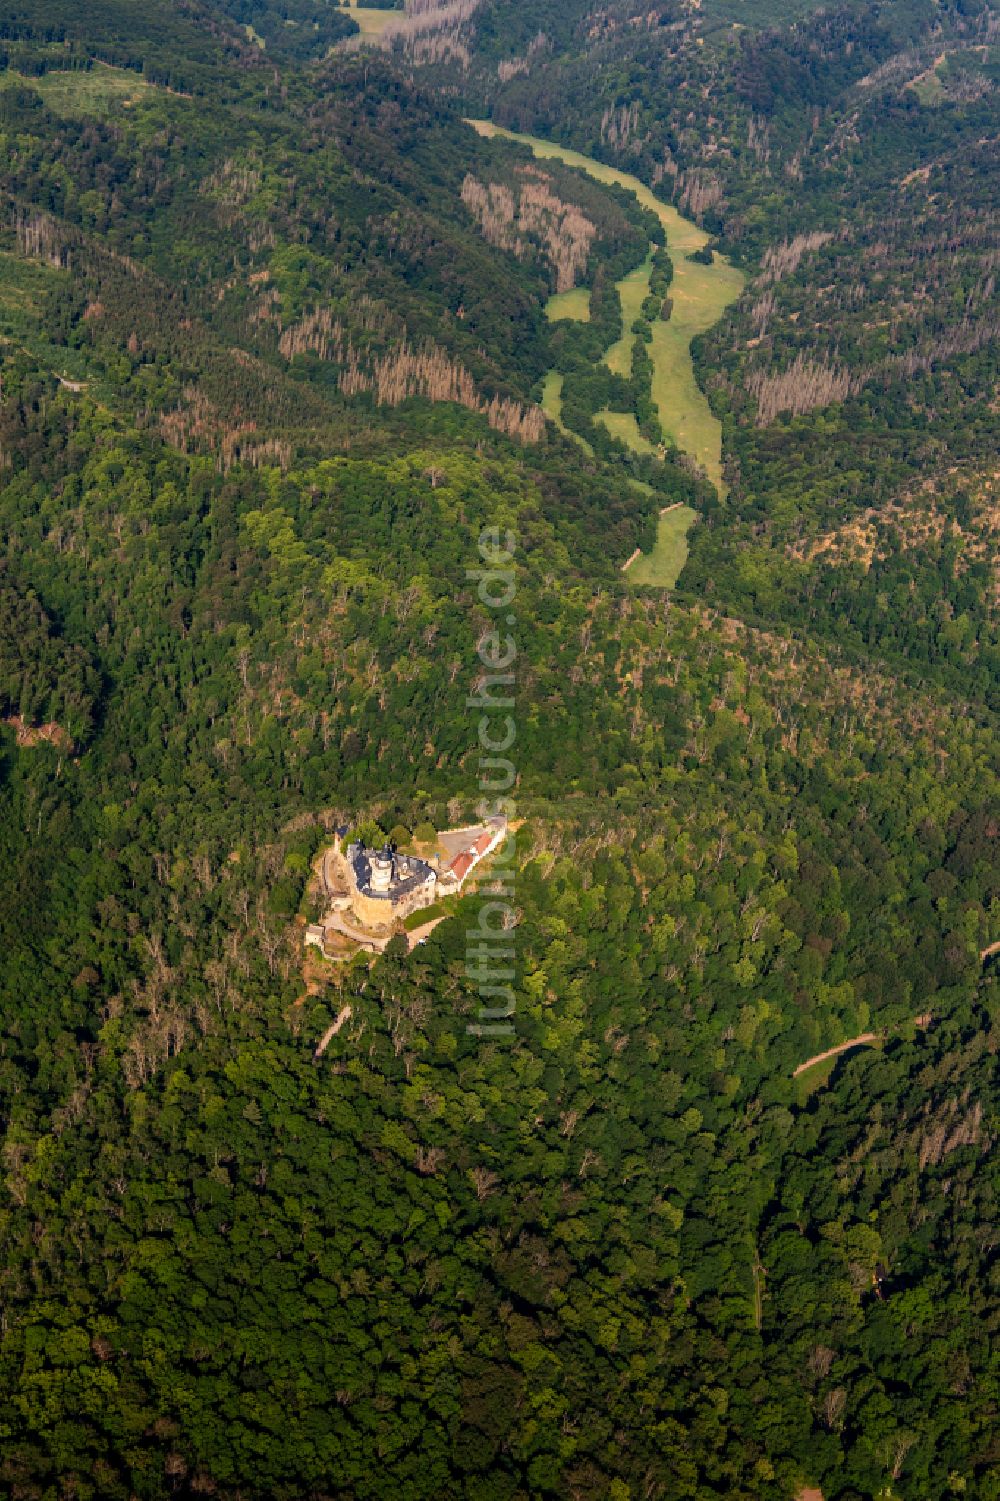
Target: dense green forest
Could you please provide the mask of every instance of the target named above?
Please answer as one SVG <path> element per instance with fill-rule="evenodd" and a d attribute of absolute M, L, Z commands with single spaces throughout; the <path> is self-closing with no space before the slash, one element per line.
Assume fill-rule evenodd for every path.
<path fill-rule="evenodd" d="M 18 4 L 0 10 L 0 953 L 0 1493 L 24 1501 L 185 1498 L 752 1501 L 1000 1499 L 996 1141 L 1000 1116 L 1000 587 L 996 483 L 996 14 L 977 0 L 813 7 L 791 0 L 411 5 L 395 38 L 358 49 L 353 16 L 312 0 L 104 0 Z M 480 800 L 482 650 L 501 628 L 514 641 L 513 1030 L 498 1038 L 474 1030 L 481 997 L 468 946 L 502 887 L 488 874 L 424 943 L 303 970 L 303 924 L 315 916 L 314 860 L 340 824 L 406 831 L 468 823 Z M 640 459 L 592 420 L 603 407 L 632 411 L 657 442 L 646 339 L 676 287 L 669 245 L 658 248 L 627 379 L 599 362 L 625 329 L 616 284 L 663 234 L 632 196 L 465 126 L 468 113 L 562 141 L 636 174 L 701 224 L 746 273 L 743 295 L 693 349 L 700 381 L 723 428 L 724 496 L 673 447 Z M 675 501 L 698 511 L 687 563 L 674 590 L 632 587 L 621 567 Z M 500 621 L 476 583 L 485 536 L 510 538 L 516 587 Z M 588 287 L 588 322 L 550 320 L 550 295 Z M 564 376 L 564 434 L 537 405 L 550 370 Z"/>

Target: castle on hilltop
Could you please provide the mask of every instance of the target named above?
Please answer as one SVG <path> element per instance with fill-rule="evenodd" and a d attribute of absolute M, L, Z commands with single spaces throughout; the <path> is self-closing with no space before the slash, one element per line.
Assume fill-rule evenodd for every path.
<path fill-rule="evenodd" d="M 384 927 L 433 902 L 436 894 L 438 874 L 430 863 L 414 856 L 400 854 L 388 845 L 377 851 L 369 849 L 359 842 L 353 842 L 346 849 L 346 864 L 351 896 L 351 907 L 355 917 L 367 927 Z"/>
<path fill-rule="evenodd" d="M 324 918 L 306 929 L 305 942 L 327 953 L 329 933 L 338 935 L 377 952 L 382 950 L 399 923 L 414 912 L 432 905 L 437 898 L 457 894 L 477 865 L 497 848 L 507 834 L 507 819 L 496 815 L 477 825 L 439 833 L 439 851 L 426 859 L 401 852 L 389 843 L 376 850 L 356 840 L 344 847 L 339 842 L 323 856 L 320 866 L 322 884 L 330 905 Z"/>

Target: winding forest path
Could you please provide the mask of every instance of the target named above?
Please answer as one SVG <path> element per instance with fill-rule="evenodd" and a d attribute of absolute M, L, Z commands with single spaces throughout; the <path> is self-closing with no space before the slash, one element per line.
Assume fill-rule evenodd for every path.
<path fill-rule="evenodd" d="M 896 1028 L 883 1032 L 867 1032 L 823 1051 L 801 1063 L 793 1070 L 792 1078 L 797 1077 L 809 1069 L 856 1047 L 886 1041 Z M 912 1018 L 912 1024 L 921 1030 L 930 1026 L 933 1019 L 933 1013 L 929 1011 Z M 984 961 L 995 954 L 1000 954 L 1000 940 L 980 951 L 980 960 Z"/>
<path fill-rule="evenodd" d="M 882 1034 L 871 1032 L 867 1032 L 815 1055 L 797 1066 L 793 1071 L 792 1077 L 796 1077 L 816 1065 L 847 1051 L 852 1048 L 872 1043 L 880 1039 Z"/>

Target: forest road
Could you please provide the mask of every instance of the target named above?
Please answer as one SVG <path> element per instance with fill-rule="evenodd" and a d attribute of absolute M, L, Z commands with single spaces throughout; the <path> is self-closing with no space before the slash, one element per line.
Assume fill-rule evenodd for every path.
<path fill-rule="evenodd" d="M 867 1032 L 821 1052 L 800 1064 L 793 1071 L 792 1078 L 796 1077 L 813 1066 L 853 1048 L 886 1039 L 887 1033 Z M 913 1025 L 921 1029 L 928 1027 L 933 1020 L 933 1013 L 929 1011 L 912 1018 Z M 1000 954 L 1000 940 L 980 951 L 980 958 L 983 962 L 992 956 Z"/>
<path fill-rule="evenodd" d="M 314 1061 L 322 1057 L 329 1044 L 338 1033 L 346 1021 L 350 1019 L 353 1013 L 349 1003 L 341 1009 L 336 1019 L 327 1029 L 314 1050 Z"/>
<path fill-rule="evenodd" d="M 797 1066 L 793 1071 L 792 1077 L 796 1077 L 815 1065 L 855 1047 L 871 1043 L 879 1039 L 881 1034 L 870 1032 L 858 1036 L 826 1050 L 814 1056 Z"/>

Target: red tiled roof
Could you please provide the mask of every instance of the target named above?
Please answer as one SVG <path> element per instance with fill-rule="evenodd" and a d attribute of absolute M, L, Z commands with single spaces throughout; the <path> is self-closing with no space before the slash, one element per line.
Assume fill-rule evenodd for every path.
<path fill-rule="evenodd" d="M 467 850 L 459 854 L 451 864 L 449 868 L 456 880 L 462 881 L 474 864 L 473 854 Z"/>
<path fill-rule="evenodd" d="M 487 853 L 494 836 L 493 831 L 487 831 L 480 835 L 472 847 L 475 852 L 481 857 Z"/>

